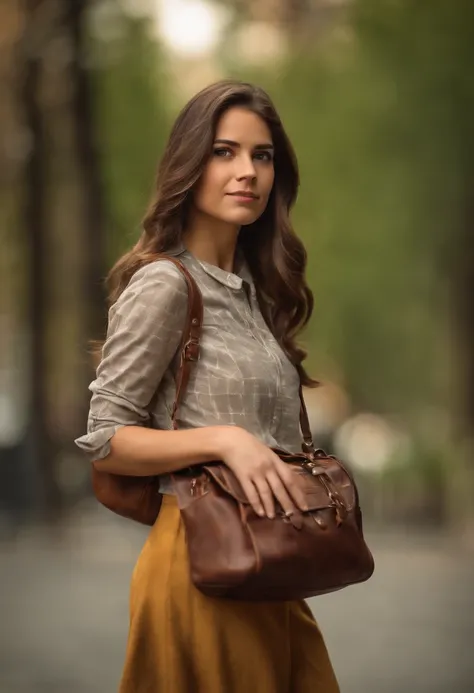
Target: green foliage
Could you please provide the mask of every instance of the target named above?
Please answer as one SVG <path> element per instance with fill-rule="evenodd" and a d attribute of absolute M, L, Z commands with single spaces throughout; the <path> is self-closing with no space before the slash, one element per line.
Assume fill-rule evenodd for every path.
<path fill-rule="evenodd" d="M 98 137 L 103 165 L 103 171 L 110 224 L 110 265 L 126 249 L 134 243 L 140 231 L 141 220 L 151 196 L 156 166 L 163 146 L 168 126 L 168 117 L 164 106 L 166 87 L 163 56 L 156 41 L 149 33 L 149 21 L 144 18 L 131 17 L 121 12 L 118 5 L 113 7 L 113 15 L 105 19 L 112 28 L 106 35 L 94 33 L 92 21 L 91 36 L 91 53 L 94 57 L 95 77 L 94 82 L 98 121 Z"/>
<path fill-rule="evenodd" d="M 296 51 L 277 75 L 274 71 L 240 75 L 258 81 L 271 92 L 299 156 L 302 184 L 294 221 L 309 250 L 309 281 L 315 293 L 315 314 L 306 338 L 310 348 L 310 364 L 317 375 L 342 379 L 357 408 L 400 412 L 414 429 L 420 427 L 427 404 L 440 409 L 449 407 L 452 353 L 450 311 L 450 281 L 456 269 L 458 244 L 465 211 L 467 184 L 473 160 L 474 89 L 469 69 L 474 61 L 474 8 L 467 0 L 423 2 L 411 0 L 358 0 L 344 26 L 318 46 Z"/>
<path fill-rule="evenodd" d="M 352 397 L 355 408 L 400 413 L 413 430 L 426 437 L 426 413 L 428 406 L 437 412 L 448 409 L 452 376 L 451 280 L 455 270 L 468 181 L 474 158 L 474 94 L 469 67 L 474 63 L 474 6 L 466 0 L 422 2 L 418 0 L 354 0 L 349 12 L 341 15 L 334 32 L 315 46 L 298 47 L 282 67 L 253 71 L 232 63 L 232 51 L 222 57 L 228 73 L 263 84 L 273 96 L 299 157 L 302 185 L 293 221 L 309 250 L 308 276 L 316 301 L 313 321 L 305 336 L 310 353 L 309 364 L 316 377 L 340 379 Z M 111 259 L 134 241 L 150 192 L 150 185 L 169 119 L 164 106 L 172 97 L 163 77 L 164 61 L 154 41 L 148 35 L 146 21 L 120 15 L 112 36 L 94 38 L 100 135 L 111 224 Z M 245 16 L 245 3 L 240 2 L 237 22 Z"/>

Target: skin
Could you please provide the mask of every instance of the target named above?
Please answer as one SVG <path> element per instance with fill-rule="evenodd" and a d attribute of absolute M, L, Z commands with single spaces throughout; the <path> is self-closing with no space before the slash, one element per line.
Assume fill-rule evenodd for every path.
<path fill-rule="evenodd" d="M 193 196 L 193 204 L 185 234 L 185 243 L 189 250 L 198 257 L 229 271 L 233 269 L 235 249 L 240 228 L 257 220 L 265 210 L 274 183 L 273 148 L 272 137 L 267 125 L 259 116 L 245 109 L 234 107 L 224 113 L 217 126 L 212 153 Z M 242 190 L 251 191 L 257 198 L 244 202 L 232 194 Z"/>
<path fill-rule="evenodd" d="M 184 236 L 185 245 L 195 257 L 228 271 L 233 272 L 238 235 L 242 226 L 254 222 L 265 210 L 274 182 L 273 147 L 271 133 L 264 120 L 257 115 L 243 108 L 233 107 L 222 115 L 216 130 L 213 150 L 193 195 L 193 202 Z M 111 452 L 107 457 L 94 463 L 98 469 L 120 474 L 141 475 L 163 474 L 214 459 L 221 459 L 235 474 L 256 513 L 274 518 L 276 498 L 284 511 L 290 514 L 298 507 L 302 510 L 307 510 L 304 496 L 295 484 L 291 471 L 273 451 L 244 429 L 234 426 L 216 426 L 184 431 L 160 431 L 127 426 L 118 430 L 111 440 Z M 234 194 L 240 191 L 252 193 L 252 199 L 241 199 Z"/>

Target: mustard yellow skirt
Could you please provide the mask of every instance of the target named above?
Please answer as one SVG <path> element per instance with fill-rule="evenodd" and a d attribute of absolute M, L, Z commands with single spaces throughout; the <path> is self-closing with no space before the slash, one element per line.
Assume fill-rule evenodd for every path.
<path fill-rule="evenodd" d="M 321 633 L 305 602 L 252 603 L 209 598 L 200 593 L 190 581 L 184 530 L 175 498 L 164 495 L 163 506 L 140 555 L 133 574 L 131 589 L 131 618 L 125 665 L 119 693 L 340 693 Z"/>

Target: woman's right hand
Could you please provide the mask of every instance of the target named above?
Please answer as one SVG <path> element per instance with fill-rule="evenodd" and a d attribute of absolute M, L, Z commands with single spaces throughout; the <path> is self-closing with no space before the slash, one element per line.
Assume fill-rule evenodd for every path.
<path fill-rule="evenodd" d="M 295 476 L 290 467 L 283 462 L 273 451 L 244 429 L 232 426 L 224 426 L 222 432 L 221 459 L 234 473 L 254 510 L 260 516 L 266 515 L 270 518 L 275 517 L 275 498 L 278 501 L 285 513 L 291 514 L 298 508 L 303 511 L 308 510 L 304 494 L 295 482 Z"/>

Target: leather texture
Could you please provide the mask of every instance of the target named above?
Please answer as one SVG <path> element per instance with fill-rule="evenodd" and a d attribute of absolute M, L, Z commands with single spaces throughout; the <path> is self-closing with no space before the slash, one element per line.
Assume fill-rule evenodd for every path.
<path fill-rule="evenodd" d="M 357 488 L 351 473 L 336 457 L 314 448 L 305 402 L 300 386 L 300 424 L 303 437 L 302 453 L 295 453 L 274 449 L 281 459 L 290 466 L 307 499 L 308 511 L 297 511 L 288 517 L 278 505 L 275 519 L 255 515 L 235 475 L 220 461 L 195 466 L 172 475 L 173 484 L 186 532 L 192 582 L 207 596 L 253 601 L 294 600 L 331 592 L 369 579 L 374 570 L 374 560 L 363 536 L 362 519 Z M 118 514 L 148 525 L 154 524 L 161 505 L 158 477 L 127 477 L 100 472 L 93 468 L 93 487 L 96 496 L 101 503 Z M 181 355 L 177 378 L 176 398 L 172 412 L 173 428 L 177 428 L 177 412 L 188 383 L 192 365 L 199 357 L 199 344 L 203 318 L 203 306 L 201 293 L 191 274 L 179 260 L 166 256 L 161 257 L 176 264 L 185 277 L 189 294 L 187 319 L 180 348 Z"/>
<path fill-rule="evenodd" d="M 364 540 L 357 488 L 351 475 L 337 459 L 318 450 L 313 453 L 293 455 L 273 449 L 291 468 L 307 499 L 308 512 L 297 511 L 289 517 L 279 508 L 274 519 L 256 516 L 235 475 L 222 463 L 207 464 L 187 474 L 173 474 L 176 493 L 186 531 L 192 582 L 208 596 L 263 601 L 302 599 L 338 590 L 346 586 L 367 580 L 374 571 L 374 560 Z"/>

